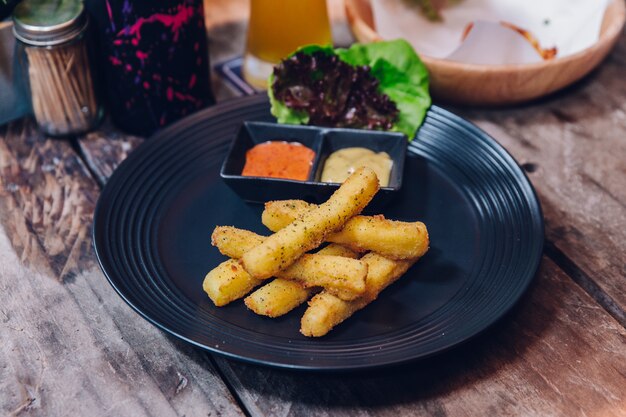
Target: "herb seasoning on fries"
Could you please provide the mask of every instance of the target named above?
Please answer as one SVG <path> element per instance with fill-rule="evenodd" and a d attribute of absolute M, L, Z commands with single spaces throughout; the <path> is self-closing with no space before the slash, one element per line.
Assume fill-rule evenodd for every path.
<path fill-rule="evenodd" d="M 246 306 L 256 314 L 272 317 L 277 317 L 286 314 L 312 297 L 302 318 L 300 332 L 309 337 L 323 336 L 354 313 L 376 299 L 379 293 L 398 279 L 428 250 L 429 240 L 427 228 L 422 222 L 404 222 L 388 220 L 381 216 L 363 216 L 359 214 L 379 189 L 377 176 L 370 168 L 362 167 L 355 171 L 325 203 L 317 205 L 298 200 L 267 202 L 261 220 L 275 234 L 265 237 L 249 231 L 227 226 L 217 226 L 212 235 L 212 244 L 230 258 L 206 274 L 203 284 L 205 292 L 217 306 L 222 306 L 249 294 L 244 301 Z M 315 253 L 307 253 L 324 242 L 332 243 Z"/>

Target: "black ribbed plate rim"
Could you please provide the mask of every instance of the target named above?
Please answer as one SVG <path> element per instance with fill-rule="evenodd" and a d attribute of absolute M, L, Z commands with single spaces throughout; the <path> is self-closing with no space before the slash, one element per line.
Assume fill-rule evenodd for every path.
<path fill-rule="evenodd" d="M 226 102 L 190 116 L 166 128 L 139 146 L 114 172 L 100 195 L 94 215 L 93 242 L 98 262 L 110 284 L 124 301 L 144 318 L 166 332 L 199 347 L 237 360 L 290 369 L 326 371 L 370 369 L 398 364 L 427 357 L 453 348 L 486 330 L 512 308 L 530 285 L 542 257 L 544 229 L 542 212 L 533 187 L 514 159 L 492 138 L 471 123 L 434 105 L 414 141 L 409 144 L 403 195 L 383 214 L 404 220 L 425 220 L 431 234 L 431 251 L 398 282 L 382 293 L 378 300 L 337 327 L 326 338 L 306 339 L 294 330 L 295 316 L 273 322 L 247 311 L 241 302 L 217 310 L 203 294 L 200 281 L 215 263 L 217 249 L 209 247 L 211 228 L 223 220 L 253 222 L 249 212 L 260 213 L 260 209 L 242 203 L 220 182 L 219 169 L 233 137 L 243 120 L 269 120 L 269 104 L 264 96 L 253 96 Z M 202 213 L 201 228 L 180 213 Z M 246 216 L 230 213 L 237 210 L 245 212 Z M 214 206 L 223 200 L 228 207 Z"/>

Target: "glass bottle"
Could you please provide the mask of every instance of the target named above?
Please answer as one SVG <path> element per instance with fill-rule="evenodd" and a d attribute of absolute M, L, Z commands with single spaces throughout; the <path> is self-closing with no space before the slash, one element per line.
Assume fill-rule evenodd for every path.
<path fill-rule="evenodd" d="M 109 112 L 115 125 L 128 132 L 140 135 L 148 135 L 178 119 L 215 102 L 210 83 L 208 51 L 202 0 L 86 0 L 87 7 L 97 27 L 101 68 L 103 68 Z"/>
<path fill-rule="evenodd" d="M 26 71 L 33 113 L 40 128 L 44 133 L 54 136 L 63 136 L 83 133 L 93 128 L 102 117 L 102 109 L 94 80 L 94 69 L 88 51 L 88 41 L 87 30 L 89 23 L 87 15 L 80 0 L 26 0 L 17 5 L 13 14 L 13 32 L 19 43 L 22 60 Z"/>

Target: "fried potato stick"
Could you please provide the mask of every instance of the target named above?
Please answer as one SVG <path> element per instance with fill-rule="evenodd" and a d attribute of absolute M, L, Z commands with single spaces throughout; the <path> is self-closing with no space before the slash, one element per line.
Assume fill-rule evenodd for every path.
<path fill-rule="evenodd" d="M 224 255 L 236 259 L 240 259 L 244 253 L 252 249 L 261 243 L 266 239 L 266 236 L 262 236 L 250 231 L 230 226 L 216 226 L 211 236 L 211 244 L 216 247 Z"/>
<path fill-rule="evenodd" d="M 367 274 L 367 266 L 364 262 L 346 257 L 325 254 L 329 252 L 314 254 L 305 254 L 289 267 L 283 271 L 279 272 L 276 276 L 280 278 L 299 281 L 304 287 L 324 287 L 330 292 L 345 300 L 352 300 L 361 295 L 365 289 L 365 278 Z M 216 245 L 221 253 L 233 258 L 238 259 L 247 251 L 263 242 L 266 238 L 249 231 L 227 226 L 217 226 L 212 235 L 212 244 Z M 246 279 L 245 275 L 236 270 L 237 280 L 242 281 Z M 228 271 L 222 271 L 220 278 L 225 281 Z M 250 287 L 242 282 L 239 287 L 244 288 Z M 258 283 L 252 276 L 248 279 Z M 337 253 L 340 249 L 332 249 Z"/>
<path fill-rule="evenodd" d="M 337 256 L 354 259 L 359 259 L 359 254 L 352 250 L 341 245 L 335 244 L 329 244 L 329 245 L 319 250 L 316 254 L 322 255 Z"/>
<path fill-rule="evenodd" d="M 341 228 L 348 219 L 361 212 L 365 206 L 369 203 L 379 189 L 379 184 L 375 172 L 368 168 L 362 167 L 354 172 L 333 194 L 327 201 L 306 212 L 295 221 L 289 224 L 266 239 L 260 244 L 247 252 L 242 256 L 241 261 L 245 269 L 254 277 L 258 279 L 268 278 L 277 274 L 288 267 L 297 259 L 306 252 L 320 245 L 328 234 Z"/>
<path fill-rule="evenodd" d="M 250 276 L 237 259 L 241 256 L 240 247 L 254 247 L 263 241 L 264 237 L 249 231 L 230 227 L 216 227 L 212 235 L 212 244 L 219 247 L 223 246 L 225 249 L 220 251 L 227 256 L 236 259 L 230 259 L 221 263 L 206 275 L 203 282 L 203 289 L 216 306 L 223 306 L 243 297 L 264 281 L 257 279 Z M 236 232 L 228 233 L 234 228 Z M 227 242 L 220 245 L 223 241 Z"/>
<path fill-rule="evenodd" d="M 319 291 L 320 287 L 304 287 L 300 282 L 279 278 L 277 278 L 266 284 L 260 287 L 245 298 L 244 302 L 247 307 L 256 314 L 274 318 L 284 315 L 308 300 L 314 293 Z"/>
<path fill-rule="evenodd" d="M 349 219 L 341 230 L 327 235 L 326 240 L 330 242 L 337 243 L 359 252 L 372 251 L 392 259 L 410 259 L 420 257 L 427 251 L 429 244 L 428 230 L 422 222 L 407 222 L 388 220 L 381 216 L 363 216 L 359 215 Z M 262 218 L 263 224 L 271 230 L 276 231 L 281 229 L 315 206 L 315 205 L 299 200 L 285 200 L 283 201 L 274 201 L 266 203 Z"/>
<path fill-rule="evenodd" d="M 263 280 L 255 279 L 249 275 L 237 260 L 230 259 L 221 263 L 207 274 L 203 282 L 203 289 L 216 306 L 223 306 L 248 294 L 252 289 L 261 284 Z"/>
<path fill-rule="evenodd" d="M 259 235 L 253 232 L 231 226 L 216 226 L 211 236 L 211 244 L 216 247 L 224 255 L 235 259 L 239 259 L 247 252 L 262 243 L 267 237 Z"/>
<path fill-rule="evenodd" d="M 368 264 L 368 273 L 366 283 L 366 292 L 360 297 L 352 301 L 345 301 L 325 291 L 316 295 L 309 301 L 309 305 L 302 318 L 300 331 L 304 336 L 317 337 L 324 336 L 338 324 L 342 322 L 377 298 L 381 291 L 401 277 L 417 259 L 407 260 L 392 260 L 375 253 L 369 253 L 360 258 Z"/>
<path fill-rule="evenodd" d="M 269 283 L 262 286 L 256 290 L 243 300 L 247 307 L 257 314 L 272 317 L 278 317 L 287 313 L 308 300 L 313 293 L 319 291 L 319 288 L 311 287 L 304 287 L 300 282 L 280 278 L 276 278 Z M 355 252 L 339 245 L 331 244 L 317 252 L 316 254 L 340 256 L 356 259 L 358 256 Z"/>
<path fill-rule="evenodd" d="M 269 228 L 272 232 L 276 232 L 295 220 L 298 217 L 316 206 L 317 205 L 301 200 L 280 200 L 278 201 L 270 201 L 265 203 L 265 208 L 262 214 L 261 220 L 264 225 Z"/>
<path fill-rule="evenodd" d="M 368 268 L 365 262 L 355 259 L 346 258 L 339 256 L 311 254 L 304 254 L 295 263 L 283 271 L 279 272 L 276 276 L 280 278 L 295 280 L 301 283 L 306 287 L 322 287 L 329 292 L 344 300 L 352 300 L 357 298 L 363 294 L 366 288 L 365 282 L 367 274 Z"/>

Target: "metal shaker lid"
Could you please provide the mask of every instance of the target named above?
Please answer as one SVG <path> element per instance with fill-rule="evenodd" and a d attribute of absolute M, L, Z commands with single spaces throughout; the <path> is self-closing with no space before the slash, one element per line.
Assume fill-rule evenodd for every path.
<path fill-rule="evenodd" d="M 15 37 L 24 43 L 36 46 L 50 46 L 60 44 L 71 40 L 82 33 L 87 28 L 87 17 L 82 0 L 24 0 L 14 9 L 13 18 L 14 25 L 13 30 Z"/>

